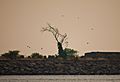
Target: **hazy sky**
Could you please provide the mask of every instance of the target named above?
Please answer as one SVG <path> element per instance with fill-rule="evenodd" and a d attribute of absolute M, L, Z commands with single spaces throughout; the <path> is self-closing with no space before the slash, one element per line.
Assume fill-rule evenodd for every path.
<path fill-rule="evenodd" d="M 69 45 L 68 47 L 78 50 L 80 54 L 81 55 L 86 52 L 91 51 L 120 51 L 120 4 L 120 0 L 0 0 L 0 53 L 3 53 L 8 51 L 9 50 L 20 50 L 22 55 L 23 54 L 29 55 L 33 52 L 39 52 L 42 54 L 53 54 L 57 53 L 57 48 L 55 40 L 53 36 L 49 33 L 41 33 L 41 27 L 45 27 L 47 26 L 47 22 L 56 27 L 60 30 L 61 33 L 67 33 L 68 35 L 68 39 Z"/>

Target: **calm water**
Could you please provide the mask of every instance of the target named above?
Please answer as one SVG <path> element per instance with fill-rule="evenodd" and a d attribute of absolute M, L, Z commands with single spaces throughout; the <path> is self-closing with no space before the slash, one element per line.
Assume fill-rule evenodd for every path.
<path fill-rule="evenodd" d="M 0 76 L 0 82 L 120 82 L 120 75 L 11 75 L 9 76 Z"/>

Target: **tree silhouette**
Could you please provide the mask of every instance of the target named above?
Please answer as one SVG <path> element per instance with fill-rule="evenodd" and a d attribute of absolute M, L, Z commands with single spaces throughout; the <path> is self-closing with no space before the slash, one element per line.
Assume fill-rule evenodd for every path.
<path fill-rule="evenodd" d="M 2 54 L 3 57 L 11 59 L 17 59 L 19 55 L 19 52 L 21 51 L 15 50 L 14 51 L 10 51 L 7 53 Z"/>
<path fill-rule="evenodd" d="M 32 53 L 31 58 L 38 58 L 42 59 L 44 57 L 38 53 Z"/>
<path fill-rule="evenodd" d="M 75 57 L 77 55 L 78 51 L 73 49 L 67 48 L 64 49 L 64 50 L 69 58 L 69 56 L 74 56 Z"/>
<path fill-rule="evenodd" d="M 43 32 L 47 31 L 51 33 L 52 33 L 52 34 L 54 37 L 57 43 L 58 51 L 59 56 L 64 57 L 68 56 L 65 54 L 67 53 L 65 53 L 62 45 L 64 44 L 62 43 L 69 43 L 65 40 L 67 39 L 67 34 L 65 33 L 64 35 L 60 34 L 58 29 L 53 27 L 49 24 L 47 22 L 48 27 L 43 28 L 45 27 L 43 27 L 41 31 Z"/>

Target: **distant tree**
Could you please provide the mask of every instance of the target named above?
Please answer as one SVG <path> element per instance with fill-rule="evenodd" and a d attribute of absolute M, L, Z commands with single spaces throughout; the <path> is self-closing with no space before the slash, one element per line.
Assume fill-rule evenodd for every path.
<path fill-rule="evenodd" d="M 2 54 L 1 56 L 2 56 L 9 59 L 17 59 L 19 55 L 19 52 L 21 51 L 15 50 L 14 51 L 10 51 L 7 53 Z"/>
<path fill-rule="evenodd" d="M 44 56 L 44 60 L 45 59 L 48 57 Z"/>
<path fill-rule="evenodd" d="M 66 55 L 67 59 L 68 59 L 72 60 L 70 59 L 74 60 L 72 59 L 78 60 L 78 54 L 77 56 L 78 51 L 73 49 L 67 48 L 65 48 L 64 51 L 65 52 L 67 56 Z"/>
<path fill-rule="evenodd" d="M 79 52 L 78 51 L 73 49 L 67 48 L 66 49 L 65 47 L 64 52 L 66 52 L 67 56 L 77 56 L 75 55 Z"/>
<path fill-rule="evenodd" d="M 0 57 L 9 58 L 9 53 L 5 53 L 0 55 L 2 56 Z"/>
<path fill-rule="evenodd" d="M 48 55 L 48 59 L 52 59 L 56 57 L 53 55 Z"/>
<path fill-rule="evenodd" d="M 26 57 L 29 58 L 31 58 L 31 56 Z"/>
<path fill-rule="evenodd" d="M 25 58 L 24 55 L 19 55 L 19 58 Z"/>
<path fill-rule="evenodd" d="M 43 55 L 39 55 L 39 58 L 42 59 L 45 57 Z"/>
<path fill-rule="evenodd" d="M 41 58 L 42 60 L 43 56 L 38 53 L 32 53 L 31 58 Z"/>
<path fill-rule="evenodd" d="M 48 32 L 52 33 L 52 34 L 54 37 L 57 43 L 58 51 L 59 56 L 66 58 L 64 57 L 66 57 L 66 53 L 64 51 L 63 47 L 63 43 L 67 43 L 65 44 L 69 43 L 66 41 L 67 37 L 67 36 L 66 32 L 64 35 L 60 34 L 58 29 L 53 27 L 49 24 L 48 23 L 48 27 L 44 28 L 42 28 L 42 32 L 48 31 Z"/>

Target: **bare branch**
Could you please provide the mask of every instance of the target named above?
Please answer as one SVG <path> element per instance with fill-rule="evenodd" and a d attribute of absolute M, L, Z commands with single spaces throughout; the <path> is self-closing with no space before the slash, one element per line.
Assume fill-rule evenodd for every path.
<path fill-rule="evenodd" d="M 66 32 L 64 35 L 61 35 L 62 39 L 61 38 L 61 43 L 63 43 L 67 36 Z"/>
<path fill-rule="evenodd" d="M 65 41 L 64 43 L 65 47 L 68 47 L 69 44 L 68 41 Z"/>
<path fill-rule="evenodd" d="M 43 32 L 47 31 L 52 33 L 57 42 L 63 43 L 67 38 L 67 34 L 65 33 L 64 35 L 60 34 L 58 29 L 53 27 L 48 23 L 46 24 L 49 26 L 44 28 L 44 26 L 41 31 Z M 61 38 L 61 41 L 58 40 Z"/>

